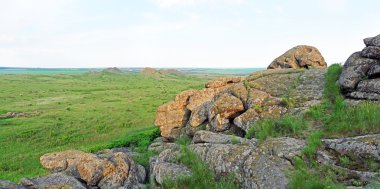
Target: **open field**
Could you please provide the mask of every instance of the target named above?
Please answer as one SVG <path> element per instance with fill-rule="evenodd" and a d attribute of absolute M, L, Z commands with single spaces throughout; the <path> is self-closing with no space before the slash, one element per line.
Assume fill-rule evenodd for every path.
<path fill-rule="evenodd" d="M 0 120 L 0 179 L 6 179 L 17 181 L 23 177 L 29 177 L 43 174 L 47 172 L 40 166 L 39 157 L 44 153 L 69 149 L 78 149 L 88 151 L 93 151 L 107 146 L 110 142 L 122 139 L 133 133 L 142 132 L 152 130 L 156 107 L 174 98 L 176 94 L 184 90 L 202 88 L 207 78 L 176 75 L 172 75 L 159 79 L 152 77 L 135 74 L 124 74 L 102 73 L 100 74 L 53 75 L 0 75 L 0 115 L 9 112 L 25 112 L 31 116 L 25 117 L 18 117 Z"/>

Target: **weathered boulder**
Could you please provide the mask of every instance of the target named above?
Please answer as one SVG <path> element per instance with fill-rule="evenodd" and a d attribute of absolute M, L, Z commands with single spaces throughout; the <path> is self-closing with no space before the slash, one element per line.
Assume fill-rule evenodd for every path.
<path fill-rule="evenodd" d="M 323 57 L 317 48 L 310 46 L 305 45 L 302 45 L 294 47 L 293 48 L 287 51 L 282 55 L 275 59 L 268 67 L 268 69 L 290 68 L 323 68 L 327 67 L 327 65 Z"/>
<path fill-rule="evenodd" d="M 374 64 L 376 65 L 372 65 L 367 73 L 369 79 L 378 78 L 380 78 L 380 64 Z"/>
<path fill-rule="evenodd" d="M 185 107 L 188 103 L 190 96 L 196 92 L 193 90 L 188 90 L 190 91 L 185 91 L 176 96 L 174 100 L 160 106 L 157 110 L 155 124 L 156 126 L 160 127 L 161 135 L 168 138 L 174 138 L 178 137 L 180 133 L 180 129 L 185 126 L 188 120 L 190 111 Z"/>
<path fill-rule="evenodd" d="M 236 116 L 238 113 L 244 110 L 244 106 L 241 100 L 240 100 L 236 97 L 228 94 L 224 94 L 218 98 L 213 104 L 210 109 L 208 116 L 211 125 L 215 131 L 223 131 L 227 130 L 230 126 L 230 123 L 229 118 Z"/>
<path fill-rule="evenodd" d="M 379 40 L 379 36 L 364 39 L 366 46 L 361 52 L 356 52 L 351 55 L 347 60 L 344 65 L 338 82 L 341 88 L 344 95 L 349 98 L 356 99 L 376 100 L 380 100 L 380 80 L 378 79 L 380 76 L 380 47 L 378 46 Z"/>
<path fill-rule="evenodd" d="M 361 52 L 361 56 L 368 58 L 376 59 L 380 59 L 380 47 L 374 46 L 367 46 L 369 47 L 365 47 Z"/>
<path fill-rule="evenodd" d="M 329 149 L 333 150 L 339 154 L 348 156 L 352 159 L 373 159 L 379 161 L 380 161 L 380 134 L 377 134 L 373 135 L 369 135 L 354 137 L 335 139 L 326 139 L 322 140 L 323 144 Z"/>
<path fill-rule="evenodd" d="M 65 174 L 61 173 L 56 173 L 46 176 L 38 177 L 31 179 L 25 178 L 21 180 L 21 184 L 25 186 L 26 188 L 31 189 L 43 189 L 47 188 L 52 189 L 86 189 L 87 187 L 82 183 L 72 176 L 69 176 Z"/>
<path fill-rule="evenodd" d="M 101 188 L 113 188 L 138 186 L 145 181 L 145 169 L 141 166 L 135 163 L 130 156 L 122 152 L 117 152 L 115 153 L 111 150 L 107 150 L 94 154 L 86 153 L 75 150 L 66 151 L 55 153 L 49 153 L 41 156 L 40 161 L 43 166 L 53 172 L 61 172 L 65 174 L 85 181 L 88 186 L 98 186 Z"/>
<path fill-rule="evenodd" d="M 161 186 L 165 179 L 175 179 L 181 176 L 184 176 L 191 175 L 191 171 L 185 166 L 181 164 L 175 163 L 173 163 L 177 160 L 175 159 L 180 156 L 180 149 L 167 149 L 163 151 L 157 156 L 150 158 L 149 166 L 150 168 L 150 178 L 153 178 L 155 183 Z"/>
<path fill-rule="evenodd" d="M 363 40 L 366 46 L 376 46 L 380 47 L 380 35 L 376 35 L 378 36 L 366 38 Z"/>

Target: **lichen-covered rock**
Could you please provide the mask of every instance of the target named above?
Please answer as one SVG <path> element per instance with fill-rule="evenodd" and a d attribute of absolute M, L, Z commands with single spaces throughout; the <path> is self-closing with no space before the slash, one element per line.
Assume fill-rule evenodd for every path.
<path fill-rule="evenodd" d="M 172 101 L 160 106 L 157 110 L 156 118 L 155 123 L 156 126 L 160 127 L 162 137 L 163 136 L 169 138 L 175 138 L 179 136 L 180 129 L 185 126 L 188 120 L 189 114 L 190 113 L 186 106 L 188 103 L 190 96 L 196 91 L 190 90 L 189 91 L 185 91 L 176 96 L 176 98 Z"/>
<path fill-rule="evenodd" d="M 203 161 L 207 163 L 215 173 L 217 177 L 233 174 L 240 183 L 243 188 L 287 188 L 288 183 L 288 179 L 286 176 L 286 172 L 292 169 L 292 164 L 288 160 L 297 155 L 300 155 L 302 150 L 305 146 L 305 141 L 289 138 L 280 138 L 278 139 L 269 140 L 262 144 L 255 146 L 255 143 L 230 144 L 202 143 L 192 144 L 188 147 L 199 155 Z"/>
<path fill-rule="evenodd" d="M 373 159 L 379 161 L 380 161 L 380 134 L 377 134 L 373 135 L 369 135 L 354 137 L 335 139 L 326 139 L 322 140 L 323 144 L 329 149 L 333 150 L 339 154 L 348 156 L 353 159 Z"/>
<path fill-rule="evenodd" d="M 244 77 L 223 77 L 221 78 L 217 78 L 219 79 L 212 80 L 206 83 L 208 84 L 204 85 L 207 87 L 205 88 L 216 88 L 223 87 L 227 85 L 235 83 L 239 83 L 240 81 L 244 80 Z"/>
<path fill-rule="evenodd" d="M 380 47 L 375 45 L 378 45 L 379 40 L 379 36 L 375 36 L 377 37 L 363 39 L 367 46 L 360 52 L 353 53 L 347 60 L 344 65 L 339 80 L 339 84 L 341 88 L 344 95 L 349 98 L 355 99 L 376 100 L 380 100 Z"/>
<path fill-rule="evenodd" d="M 257 142 L 254 139 L 251 141 L 247 139 L 236 136 L 228 135 L 217 133 L 212 132 L 208 131 L 199 131 L 197 132 L 196 132 L 193 138 L 192 142 L 196 144 L 199 143 L 204 143 L 223 144 L 227 144 L 236 143 L 234 144 L 241 143 L 246 143 L 244 144 L 250 143 L 254 144 Z"/>
<path fill-rule="evenodd" d="M 40 161 L 43 166 L 53 172 L 61 172 L 67 175 L 75 177 L 85 181 L 88 186 L 98 186 L 101 188 L 108 188 L 131 187 L 143 183 L 145 179 L 145 169 L 135 163 L 130 156 L 122 152 L 114 152 L 111 150 L 107 150 L 94 154 L 86 153 L 75 150 L 66 151 L 54 153 L 49 153 L 41 156 Z"/>
<path fill-rule="evenodd" d="M 376 59 L 380 59 L 380 47 L 374 46 L 370 46 L 366 47 L 362 50 L 361 55 L 362 56 L 368 58 Z"/>
<path fill-rule="evenodd" d="M 299 46 L 293 47 L 293 48 L 287 51 L 282 55 L 275 59 L 268 67 L 268 69 L 290 68 L 323 68 L 327 67 L 327 65 L 323 57 L 317 48 L 311 46 L 301 45 Z"/>
<path fill-rule="evenodd" d="M 208 117 L 211 125 L 215 131 L 224 131 L 228 129 L 230 125 L 229 118 L 235 116 L 240 112 L 244 110 L 244 106 L 241 100 L 240 100 L 236 97 L 228 94 L 224 94 L 218 98 L 212 105 L 209 112 Z"/>
<path fill-rule="evenodd" d="M 363 40 L 366 46 L 375 46 L 380 47 L 380 35 L 376 35 L 378 36 L 366 38 Z"/>
<path fill-rule="evenodd" d="M 229 78 L 216 80 L 209 85 L 217 88 L 207 88 L 200 90 L 196 90 L 186 91 L 178 95 L 176 99 L 159 107 L 157 111 L 157 115 L 155 124 L 160 127 L 161 135 L 166 138 L 172 140 L 184 135 L 193 136 L 196 131 L 203 130 L 208 130 L 228 134 L 234 134 L 242 137 L 254 123 L 263 118 L 274 117 L 278 117 L 287 112 L 298 114 L 305 112 L 309 106 L 318 104 L 322 97 L 326 69 L 273 69 L 254 73 L 239 82 L 240 79 Z M 291 98 L 293 104 L 289 104 L 283 103 L 283 98 L 287 99 Z"/>
<path fill-rule="evenodd" d="M 161 186 L 165 179 L 175 179 L 181 176 L 191 175 L 191 171 L 185 166 L 181 164 L 175 163 L 174 163 L 176 159 L 180 154 L 180 150 L 178 149 L 167 149 L 163 151 L 157 156 L 150 158 L 149 166 L 150 168 L 150 178 L 151 178 L 155 179 L 152 181 Z"/>
<path fill-rule="evenodd" d="M 380 64 L 374 64 L 376 65 L 372 65 L 367 73 L 369 79 L 378 78 L 380 78 Z"/>
<path fill-rule="evenodd" d="M 62 173 L 56 173 L 46 176 L 38 177 L 30 179 L 29 178 L 25 178 L 21 180 L 21 184 L 25 186 L 26 188 L 31 189 L 43 189 L 47 188 L 52 189 L 86 189 L 87 187 L 75 178 Z"/>

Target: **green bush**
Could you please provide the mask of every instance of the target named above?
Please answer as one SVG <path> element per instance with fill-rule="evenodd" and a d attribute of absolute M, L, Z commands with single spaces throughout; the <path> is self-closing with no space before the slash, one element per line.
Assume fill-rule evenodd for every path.
<path fill-rule="evenodd" d="M 300 117 L 290 116 L 291 115 L 286 115 L 281 118 L 273 119 L 275 118 L 268 118 L 260 120 L 253 124 L 246 134 L 246 138 L 256 138 L 260 140 L 264 140 L 268 137 L 272 137 L 291 136 L 293 137 L 301 134 L 301 132 L 307 128 L 308 128 L 308 124 L 305 120 Z"/>

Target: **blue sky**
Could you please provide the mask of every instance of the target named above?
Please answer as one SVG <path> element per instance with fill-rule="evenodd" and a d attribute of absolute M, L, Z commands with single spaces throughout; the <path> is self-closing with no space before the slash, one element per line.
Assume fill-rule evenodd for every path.
<path fill-rule="evenodd" d="M 237 0 L 73 0 L 0 0 L 0 66 L 27 67 L 148 67 L 265 67 L 275 58 L 294 46 L 302 44 L 315 46 L 320 50 L 328 63 L 344 62 L 351 53 L 361 50 L 364 46 L 362 39 L 380 34 L 380 25 L 378 21 L 380 17 L 380 1 L 372 0 L 365 1 L 345 0 L 316 0 L 312 1 L 300 0 L 281 1 Z"/>

